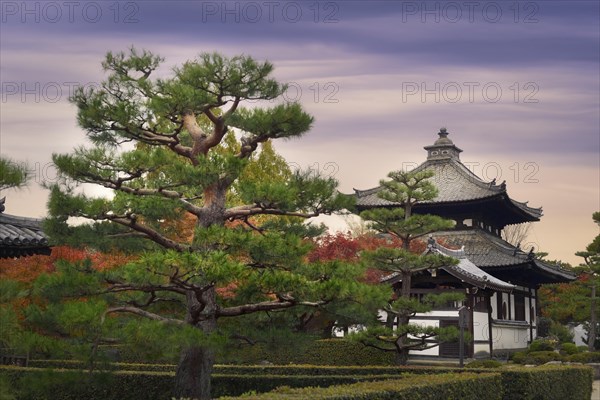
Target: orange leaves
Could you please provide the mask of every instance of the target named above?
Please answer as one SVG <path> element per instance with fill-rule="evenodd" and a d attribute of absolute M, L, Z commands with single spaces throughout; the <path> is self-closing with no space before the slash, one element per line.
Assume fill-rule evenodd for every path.
<path fill-rule="evenodd" d="M 92 260 L 93 267 L 99 270 L 108 270 L 124 264 L 134 257 L 118 253 L 114 253 L 106 254 L 84 249 L 78 249 L 66 246 L 57 246 L 52 248 L 52 252 L 50 256 L 38 255 L 13 259 L 4 259 L 0 260 L 0 278 L 14 280 L 26 283 L 33 282 L 41 273 L 52 272 L 55 270 L 55 263 L 60 260 L 64 260 L 70 262 L 75 262 L 82 261 L 88 258 Z"/>

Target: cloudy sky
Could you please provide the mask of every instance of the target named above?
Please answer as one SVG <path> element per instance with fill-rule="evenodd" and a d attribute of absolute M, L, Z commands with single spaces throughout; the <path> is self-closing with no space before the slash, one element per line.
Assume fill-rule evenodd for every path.
<path fill-rule="evenodd" d="M 275 63 L 275 77 L 290 84 L 286 98 L 300 101 L 316 119 L 313 130 L 302 139 L 275 145 L 292 165 L 315 168 L 338 178 L 342 192 L 373 187 L 389 171 L 417 165 L 425 159 L 424 145 L 432 144 L 440 127 L 447 127 L 455 144 L 464 150 L 460 158 L 483 180 L 506 180 L 511 197 L 545 209 L 542 221 L 535 224 L 528 243 L 556 258 L 578 264 L 573 252 L 583 249 L 599 231 L 590 218 L 593 211 L 600 210 L 600 61 L 600 14 L 598 1 L 477 1 L 473 2 L 351 1 L 151 1 L 0 2 L 0 68 L 1 74 L 0 143 L 2 156 L 28 162 L 34 179 L 27 190 L 6 192 L 8 213 L 42 218 L 48 194 L 38 184 L 55 178 L 50 162 L 51 153 L 64 153 L 85 142 L 83 133 L 75 124 L 76 109 L 66 101 L 74 85 L 93 85 L 105 78 L 99 64 L 106 52 L 125 50 L 132 45 L 152 51 L 166 58 L 164 74 L 173 66 L 193 58 L 200 52 L 217 51 L 227 55 L 246 54 Z"/>

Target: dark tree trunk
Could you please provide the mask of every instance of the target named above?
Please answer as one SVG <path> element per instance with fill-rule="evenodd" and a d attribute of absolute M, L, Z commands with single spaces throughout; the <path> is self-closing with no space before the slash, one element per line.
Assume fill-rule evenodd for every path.
<path fill-rule="evenodd" d="M 396 359 L 397 364 L 402 365 L 406 365 L 408 361 L 409 351 L 407 347 L 409 343 L 409 339 L 407 334 L 399 335 L 399 336 L 396 342 L 396 346 L 397 350 Z M 402 279 L 401 296 L 406 298 L 410 298 L 411 288 L 411 284 L 412 274 L 409 272 L 402 272 Z M 409 324 L 410 320 L 409 316 L 405 314 L 399 314 L 398 317 L 398 329 Z"/>
<path fill-rule="evenodd" d="M 215 351 L 208 347 L 200 346 L 188 348 L 182 351 L 175 378 L 175 388 L 174 395 L 176 399 L 183 398 L 190 399 L 207 400 L 211 400 L 211 376 L 215 359 Z"/>
<path fill-rule="evenodd" d="M 595 343 L 597 334 L 596 331 L 596 285 L 594 282 L 592 285 L 591 298 L 590 311 L 591 309 L 590 316 L 590 323 L 588 333 L 588 349 L 590 352 L 595 350 Z"/>
<path fill-rule="evenodd" d="M 215 350 L 209 346 L 199 345 L 183 349 L 181 355 L 176 374 L 174 395 L 176 399 L 185 398 L 200 400 L 211 400 L 211 376 L 215 359 Z M 217 309 L 215 288 L 211 288 L 199 294 L 192 291 L 188 292 L 187 297 L 188 312 L 186 317 L 186 321 L 201 330 L 207 335 L 213 333 L 217 328 L 216 313 Z"/>

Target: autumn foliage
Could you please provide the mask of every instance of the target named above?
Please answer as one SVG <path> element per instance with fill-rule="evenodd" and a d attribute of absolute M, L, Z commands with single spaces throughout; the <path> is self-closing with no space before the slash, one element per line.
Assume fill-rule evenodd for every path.
<path fill-rule="evenodd" d="M 132 256 L 122 254 L 117 252 L 108 254 L 86 249 L 79 249 L 66 246 L 57 246 L 52 248 L 52 252 L 49 256 L 43 255 L 38 255 L 13 259 L 6 259 L 0 260 L 0 279 L 13 280 L 26 283 L 31 283 L 41 274 L 55 271 L 55 263 L 60 260 L 71 262 L 78 262 L 87 259 L 91 260 L 93 268 L 101 271 L 115 268 L 131 260 Z"/>
<path fill-rule="evenodd" d="M 384 237 L 373 234 L 369 234 L 358 236 L 354 236 L 349 233 L 338 232 L 338 233 L 325 235 L 316 240 L 315 247 L 309 255 L 310 262 L 323 261 L 340 260 L 344 261 L 355 262 L 359 260 L 361 251 L 370 250 L 374 250 L 381 247 L 402 248 L 402 241 L 395 237 Z M 371 268 L 366 271 L 365 282 L 374 284 L 379 283 L 381 278 L 387 273 L 376 269 Z M 425 244 L 420 241 L 412 241 L 410 251 L 417 253 L 422 253 L 425 249 Z"/>

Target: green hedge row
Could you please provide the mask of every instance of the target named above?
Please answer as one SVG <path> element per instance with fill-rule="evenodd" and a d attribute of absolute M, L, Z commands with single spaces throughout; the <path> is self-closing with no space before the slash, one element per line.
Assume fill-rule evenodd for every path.
<path fill-rule="evenodd" d="M 11 385 L 18 393 L 18 398 L 24 400 L 75 400 L 84 399 L 120 400 L 169 399 L 174 383 L 174 372 L 138 371 L 120 371 L 91 373 L 71 369 L 61 370 L 0 366 L 0 376 L 7 378 Z M 323 387 L 369 381 L 396 379 L 403 376 L 399 374 L 357 375 L 270 375 L 266 374 L 254 375 L 218 374 L 212 375 L 212 396 L 237 396 L 249 392 L 267 392 L 281 386 L 294 387 Z"/>
<path fill-rule="evenodd" d="M 521 364 L 541 365 L 551 361 L 586 363 L 600 362 L 600 352 L 584 352 L 572 354 L 571 355 L 558 353 L 558 352 L 545 350 L 547 351 L 538 351 L 516 352 L 511 355 L 511 360 L 516 363 Z"/>
<path fill-rule="evenodd" d="M 356 384 L 323 388 L 304 388 L 300 389 L 282 388 L 263 394 L 243 397 L 244 400 L 303 400 L 308 399 L 317 400 L 436 400 L 458 399 L 465 400 L 501 400 L 502 386 L 500 375 L 496 374 L 480 374 L 466 373 L 464 374 L 442 374 L 428 377 L 414 376 L 399 380 L 393 380 L 374 382 L 362 382 Z M 223 397 L 219 400 L 231 400 L 233 397 Z"/>
<path fill-rule="evenodd" d="M 25 400 L 67 400 L 84 399 L 121 400 L 168 399 L 173 388 L 174 372 L 128 371 L 115 371 L 111 373 L 90 373 L 73 370 L 56 370 L 0 366 L 0 376 L 19 392 L 18 398 Z M 357 382 L 403 378 L 429 389 L 421 391 L 409 391 L 407 396 L 417 399 L 471 398 L 471 393 L 488 399 L 491 392 L 479 393 L 479 380 L 475 384 L 466 378 L 476 376 L 482 378 L 489 376 L 489 370 L 471 370 L 467 372 L 448 374 L 443 369 L 421 368 L 412 370 L 431 374 L 426 377 L 409 374 L 398 374 L 399 369 L 393 374 L 381 374 L 331 375 L 337 368 L 313 367 L 324 375 L 293 375 L 257 374 L 213 374 L 213 396 L 235 396 L 250 392 L 259 393 L 269 391 L 281 386 L 292 387 L 327 387 L 333 385 L 345 385 Z M 590 367 L 573 366 L 555 366 L 499 368 L 492 373 L 501 381 L 501 389 L 492 392 L 507 400 L 534 400 L 538 399 L 553 400 L 589 400 L 592 388 L 593 374 Z M 368 393 L 361 397 L 344 397 L 348 399 L 405 399 L 390 388 L 395 395 L 386 398 L 379 392 L 367 388 L 378 389 L 378 384 L 364 386 Z M 442 376 L 454 376 L 451 381 L 463 382 L 457 387 L 448 385 Z M 298 372 L 311 370 L 311 366 L 293 366 L 292 370 Z M 339 392 L 321 391 L 305 398 L 320 398 L 322 393 L 329 394 Z M 437 393 L 446 393 L 440 397 L 422 397 L 433 390 Z M 374 368 L 362 368 L 362 372 L 374 372 Z M 426 386 L 441 383 L 442 389 Z M 461 396 L 455 395 L 455 391 L 463 391 Z M 394 383 L 401 386 L 405 392 L 404 384 Z M 347 371 L 351 368 L 338 368 Z M 277 397 L 285 400 L 289 397 Z"/>
<path fill-rule="evenodd" d="M 501 372 L 505 400 L 532 400 L 536 399 L 553 400 L 589 400 L 592 392 L 593 374 L 592 368 L 583 366 L 543 366 L 539 367 L 506 369 L 498 371 Z"/>
<path fill-rule="evenodd" d="M 293 346 L 271 348 L 267 346 L 257 345 L 241 348 L 226 355 L 221 356 L 218 360 L 218 364 L 255 365 L 265 361 L 278 365 L 293 364 L 327 365 L 336 366 L 356 365 L 361 366 L 384 365 L 390 366 L 395 365 L 395 354 L 391 352 L 385 352 L 354 342 L 342 339 L 325 339 Z"/>
<path fill-rule="evenodd" d="M 263 374 L 276 375 L 380 375 L 384 374 L 395 375 L 402 373 L 425 374 L 451 372 L 460 372 L 460 369 L 448 367 L 410 366 L 342 366 L 314 365 L 228 365 L 216 364 L 213 372 L 218 374 L 257 375 Z M 99 365 L 95 368 L 105 370 L 176 372 L 176 365 L 172 364 L 121 363 L 108 363 Z M 37 368 L 72 369 L 86 369 L 84 362 L 72 360 L 30 360 L 29 366 Z"/>
<path fill-rule="evenodd" d="M 230 347 L 216 356 L 218 364 L 253 365 L 267 361 L 273 364 L 301 364 L 324 365 L 386 365 L 390 366 L 395 364 L 395 354 L 391 352 L 383 352 L 374 348 L 366 347 L 359 343 L 340 338 L 336 339 L 303 340 L 288 346 L 279 345 L 275 346 L 260 344 L 249 346 Z M 133 353 L 126 346 L 102 346 L 103 352 L 109 360 L 136 363 L 144 363 L 150 361 L 139 354 Z M 177 357 L 173 359 L 167 359 L 151 360 L 151 362 L 158 361 L 162 363 L 176 363 Z"/>

